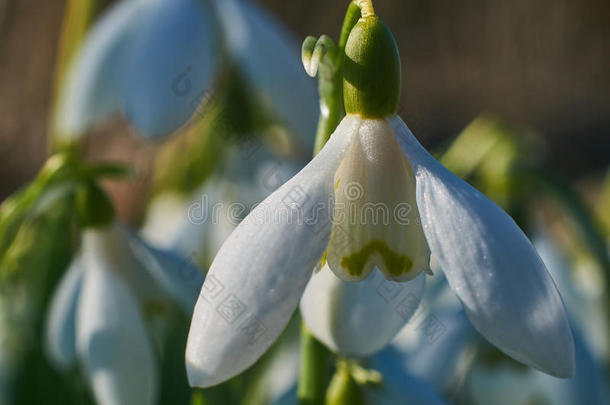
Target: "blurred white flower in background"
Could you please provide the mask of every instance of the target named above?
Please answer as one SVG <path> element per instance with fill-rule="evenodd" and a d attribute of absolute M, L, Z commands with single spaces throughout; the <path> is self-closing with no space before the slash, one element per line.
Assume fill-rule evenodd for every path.
<path fill-rule="evenodd" d="M 317 119 L 317 94 L 315 86 L 302 72 L 299 56 L 299 49 L 283 27 L 255 4 L 245 0 L 123 0 L 113 6 L 91 29 L 69 70 L 61 92 L 56 122 L 57 133 L 66 137 L 79 136 L 92 125 L 98 124 L 112 115 L 122 113 L 142 134 L 153 137 L 168 135 L 184 124 L 195 112 L 207 92 L 211 90 L 214 79 L 228 63 L 235 65 L 248 84 L 259 104 L 298 137 L 301 145 L 310 146 Z"/>
<path fill-rule="evenodd" d="M 153 248 L 125 229 L 115 224 L 102 228 L 85 230 L 82 236 L 82 245 L 80 251 L 57 288 L 48 312 L 46 332 L 46 346 L 48 356 L 56 366 L 66 369 L 80 364 L 85 371 L 97 402 L 102 405 L 121 404 L 156 404 L 159 387 L 159 374 L 155 351 L 147 329 L 143 308 L 145 304 L 171 299 L 181 306 L 187 315 L 191 312 L 204 276 L 190 261 L 171 251 Z"/>
<path fill-rule="evenodd" d="M 185 196 L 175 192 L 164 192 L 153 198 L 148 208 L 145 222 L 140 232 L 143 237 L 155 246 L 178 251 L 187 256 L 196 256 L 195 262 L 206 268 L 224 241 L 244 217 L 259 203 L 280 185 L 295 174 L 301 166 L 297 163 L 285 162 L 266 150 L 260 142 L 254 141 L 258 143 L 250 145 L 255 151 L 241 149 L 237 147 L 230 148 L 228 155 L 219 165 L 209 179 L 205 180 L 196 190 Z"/>
<path fill-rule="evenodd" d="M 189 84 L 200 92 L 205 90 L 210 84 L 218 64 L 215 54 L 216 32 L 208 3 L 204 1 L 186 0 L 126 0 L 117 3 L 95 24 L 86 38 L 69 71 L 61 94 L 56 125 L 59 134 L 69 136 L 82 134 L 90 125 L 98 123 L 115 113 L 123 113 L 133 125 L 143 133 L 152 136 L 167 135 L 185 122 L 193 114 L 192 97 L 180 97 L 172 87 L 172 81 L 190 66 Z"/>

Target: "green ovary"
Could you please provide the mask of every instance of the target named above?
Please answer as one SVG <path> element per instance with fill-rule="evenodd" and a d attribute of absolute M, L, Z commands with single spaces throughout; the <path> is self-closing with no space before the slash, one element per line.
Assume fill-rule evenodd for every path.
<path fill-rule="evenodd" d="M 393 276 L 397 277 L 407 272 L 411 269 L 413 264 L 411 259 L 406 255 L 400 255 L 389 248 L 385 242 L 378 240 L 373 240 L 367 244 L 358 252 L 342 258 L 341 262 L 341 266 L 345 268 L 351 276 L 360 276 L 363 272 L 369 257 L 376 252 L 381 256 L 384 262 L 386 270 Z"/>

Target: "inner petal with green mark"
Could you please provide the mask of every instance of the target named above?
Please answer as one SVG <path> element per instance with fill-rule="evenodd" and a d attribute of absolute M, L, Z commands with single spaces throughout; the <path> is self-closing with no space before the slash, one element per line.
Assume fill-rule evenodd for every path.
<path fill-rule="evenodd" d="M 376 267 L 389 279 L 404 281 L 412 279 L 422 271 L 428 271 L 430 252 L 421 225 L 415 198 L 415 178 L 412 170 L 396 140 L 392 130 L 385 120 L 364 119 L 357 130 L 335 175 L 335 201 L 333 223 L 326 258 L 330 268 L 339 278 L 349 281 L 363 280 Z"/>

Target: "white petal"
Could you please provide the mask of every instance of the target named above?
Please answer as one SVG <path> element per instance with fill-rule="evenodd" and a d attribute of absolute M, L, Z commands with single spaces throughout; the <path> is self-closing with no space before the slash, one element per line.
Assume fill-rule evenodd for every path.
<path fill-rule="evenodd" d="M 123 93 L 126 103 L 126 115 L 130 122 L 144 134 L 155 137 L 169 134 L 185 123 L 195 112 L 216 70 L 217 64 L 216 39 L 214 23 L 207 1 L 198 0 L 149 0 L 147 9 L 131 39 L 129 51 L 129 64 L 123 78 Z"/>
<path fill-rule="evenodd" d="M 254 363 L 267 349 L 282 331 L 296 307 L 315 264 L 321 257 L 328 241 L 330 223 L 327 205 L 333 194 L 332 178 L 347 145 L 360 120 L 356 117 L 345 117 L 325 147 L 307 166 L 254 209 L 240 224 L 221 247 L 208 273 L 193 315 L 186 351 L 187 371 L 191 385 L 203 387 L 215 385 L 236 375 Z"/>
<path fill-rule="evenodd" d="M 138 300 L 142 302 L 156 302 L 165 298 L 166 295 L 150 272 L 135 254 L 131 246 L 129 235 L 130 231 L 122 224 L 116 223 L 96 232 L 87 232 L 87 239 L 90 245 L 94 245 L 104 252 L 110 264 L 108 267 L 113 269 L 129 287 Z"/>
<path fill-rule="evenodd" d="M 388 344 L 416 311 L 423 295 L 426 276 L 422 273 L 411 282 L 398 282 L 387 280 L 376 268 L 364 281 L 354 282 L 344 281 L 336 277 L 327 265 L 320 271 L 313 275 L 303 295 L 300 306 L 305 323 L 313 335 L 334 351 L 348 356 L 365 357 L 380 350 Z"/>
<path fill-rule="evenodd" d="M 83 264 L 86 268 L 85 272 L 77 317 L 77 345 L 79 356 L 86 370 L 97 401 L 100 405 L 114 405 L 118 404 L 133 405 L 146 405 L 155 403 L 157 395 L 158 381 L 155 356 L 136 302 L 127 286 L 113 268 L 112 256 L 98 242 L 112 233 L 101 234 L 105 231 L 86 231 L 83 237 Z"/>
<path fill-rule="evenodd" d="M 81 135 L 89 127 L 99 123 L 110 115 L 119 112 L 124 104 L 121 95 L 121 78 L 127 66 L 125 54 L 129 39 L 136 26 L 139 19 L 148 2 L 139 0 L 120 1 L 110 9 L 91 30 L 79 51 L 75 56 L 66 75 L 61 91 L 55 126 L 61 136 L 71 137 Z"/>
<path fill-rule="evenodd" d="M 80 257 L 76 257 L 64 275 L 57 288 L 52 299 L 46 322 L 46 352 L 51 361 L 58 367 L 64 368 L 73 367 L 76 363 L 76 318 L 78 298 L 80 296 L 81 284 L 83 276 L 83 269 Z"/>
<path fill-rule="evenodd" d="M 570 328 L 561 298 L 545 266 L 528 239 L 511 218 L 488 198 L 452 174 L 423 149 L 400 118 L 394 117 L 389 120 L 396 132 L 401 145 L 416 174 L 417 184 L 417 201 L 429 246 L 444 272 L 451 287 L 458 296 L 475 328 L 491 342 L 513 358 L 555 376 L 567 377 L 572 374 L 574 366 L 574 346 Z"/>
<path fill-rule="evenodd" d="M 193 262 L 193 258 L 180 255 L 180 254 L 171 250 L 164 250 L 158 249 L 150 245 L 134 234 L 130 234 L 128 239 L 133 252 L 155 280 L 169 296 L 182 305 L 186 312 L 190 315 L 196 302 L 202 285 L 204 280 L 204 274 Z"/>
<path fill-rule="evenodd" d="M 316 82 L 307 76 L 301 64 L 300 47 L 291 35 L 274 19 L 252 1 L 234 0 L 214 0 L 228 45 L 232 57 L 262 98 L 263 103 L 294 132 L 299 136 L 301 144 L 305 147 L 312 146 L 319 110 Z"/>

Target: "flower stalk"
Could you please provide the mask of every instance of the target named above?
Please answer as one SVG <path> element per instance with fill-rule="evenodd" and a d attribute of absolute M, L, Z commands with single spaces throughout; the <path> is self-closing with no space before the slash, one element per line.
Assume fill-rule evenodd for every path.
<path fill-rule="evenodd" d="M 52 97 L 51 113 L 52 121 L 54 121 L 56 117 L 58 102 L 62 85 L 70 64 L 89 28 L 91 24 L 102 8 L 101 2 L 97 0 L 70 0 L 66 2 L 61 31 L 58 54 L 55 69 Z M 62 151 L 73 146 L 60 140 L 55 128 L 54 122 L 51 123 L 48 139 L 48 144 L 50 152 Z"/>
<path fill-rule="evenodd" d="M 326 397 L 326 405 L 364 405 L 363 394 L 362 396 L 361 388 L 356 380 L 352 375 L 349 365 L 346 361 L 340 360 L 337 364 L 337 369 L 331 381 Z"/>
<path fill-rule="evenodd" d="M 360 8 L 362 17 L 364 18 L 375 15 L 374 8 L 371 0 L 355 0 L 354 3 L 356 3 Z"/>
<path fill-rule="evenodd" d="M 309 332 L 304 324 L 302 324 L 301 335 L 301 349 L 300 376 L 298 387 L 298 400 L 300 405 L 323 405 L 326 394 L 326 389 L 331 372 L 330 351 Z"/>

